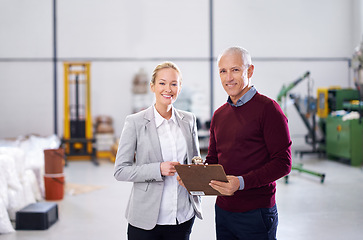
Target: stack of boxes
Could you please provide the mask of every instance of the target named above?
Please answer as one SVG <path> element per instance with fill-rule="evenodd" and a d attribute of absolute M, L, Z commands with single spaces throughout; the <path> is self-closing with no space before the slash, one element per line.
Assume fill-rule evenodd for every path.
<path fill-rule="evenodd" d="M 96 144 L 97 158 L 107 158 L 114 162 L 115 156 L 112 151 L 112 146 L 115 144 L 114 131 L 112 124 L 113 122 L 112 118 L 109 116 L 98 116 L 96 119 L 95 133 Z"/>

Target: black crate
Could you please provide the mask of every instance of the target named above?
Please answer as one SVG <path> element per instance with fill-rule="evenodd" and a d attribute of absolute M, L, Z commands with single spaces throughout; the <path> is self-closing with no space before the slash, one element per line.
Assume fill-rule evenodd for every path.
<path fill-rule="evenodd" d="M 46 202 L 39 202 L 31 204 L 16 212 L 16 230 L 43 230 L 47 229 L 58 220 L 58 207 L 56 203 Z"/>

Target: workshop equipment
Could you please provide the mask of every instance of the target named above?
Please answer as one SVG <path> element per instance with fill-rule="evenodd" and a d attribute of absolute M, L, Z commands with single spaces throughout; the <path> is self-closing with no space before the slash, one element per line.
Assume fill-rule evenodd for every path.
<path fill-rule="evenodd" d="M 344 120 L 342 116 L 328 116 L 326 120 L 326 153 L 329 158 L 337 158 L 342 160 L 346 160 L 353 166 L 361 166 L 363 162 L 363 124 L 359 123 L 359 119 Z"/>
<path fill-rule="evenodd" d="M 363 102 L 363 41 L 356 49 L 352 59 L 352 67 L 354 74 L 354 82 L 356 89 L 347 89 L 333 88 L 327 89 L 322 88 L 318 89 L 318 115 L 325 126 L 325 131 L 326 153 L 329 159 L 337 159 L 349 162 L 353 166 L 361 166 L 363 163 L 363 124 L 362 122 Z"/>
<path fill-rule="evenodd" d="M 354 75 L 353 79 L 354 81 L 355 87 L 357 88 L 359 95 L 359 100 L 358 104 L 357 102 L 354 104 L 358 105 L 358 111 L 360 115 L 360 121 L 362 121 L 363 115 L 363 38 L 359 46 L 357 46 L 353 55 L 352 62 L 352 67 Z"/>
<path fill-rule="evenodd" d="M 295 107 L 303 121 L 308 130 L 308 133 L 305 137 L 305 141 L 313 147 L 312 151 L 297 151 L 301 156 L 305 153 L 320 153 L 321 150 L 317 148 L 316 125 L 316 101 L 311 95 L 310 73 L 308 70 L 306 73 L 296 80 L 286 86 L 284 84 L 277 97 L 277 102 L 281 105 L 286 115 L 286 99 L 289 92 L 302 81 L 307 78 L 309 79 L 308 88 L 308 96 L 304 99 L 304 105 L 298 96 L 294 94 L 289 94 L 289 96 L 293 101 Z M 303 172 L 312 175 L 320 177 L 322 184 L 325 179 L 325 174 L 317 172 L 303 168 L 303 164 L 299 163 L 297 164 L 293 162 L 292 166 L 292 170 L 295 170 L 299 172 Z M 288 183 L 288 174 L 285 178 L 285 182 Z M 311 123 L 309 120 L 311 116 Z M 303 104 L 305 107 L 302 107 Z M 305 109 L 305 111 L 302 110 Z"/>
<path fill-rule="evenodd" d="M 360 118 L 352 119 L 346 119 L 346 115 L 356 111 L 362 111 L 363 107 L 360 103 L 361 101 L 359 91 L 355 89 L 342 89 L 338 87 L 333 87 L 331 88 L 317 88 L 317 94 L 318 98 L 317 103 L 317 114 L 319 117 L 319 122 L 323 131 L 326 155 L 331 159 L 339 159 L 344 160 L 355 166 L 362 164 L 363 158 L 363 147 L 362 143 L 363 139 L 362 128 L 362 114 L 358 115 Z"/>
<path fill-rule="evenodd" d="M 95 147 L 94 148 L 95 139 L 93 136 L 93 129 L 91 113 L 90 86 L 90 62 L 74 62 L 72 63 L 64 63 L 64 135 L 62 141 L 64 147 L 67 160 L 76 159 L 78 160 L 83 159 L 90 159 L 96 165 L 98 165 Z"/>
<path fill-rule="evenodd" d="M 339 85 L 334 87 L 326 88 L 317 88 L 317 95 L 318 96 L 317 103 L 317 108 L 318 106 L 317 115 L 321 118 L 325 118 L 333 111 L 344 110 L 349 111 L 358 110 L 359 106 L 357 104 L 357 100 L 359 103 L 360 95 L 357 89 L 346 88 L 342 89 Z"/>
<path fill-rule="evenodd" d="M 310 72 L 308 70 L 306 73 L 301 76 L 301 77 L 289 84 L 287 86 L 283 85 L 277 97 L 277 101 L 281 106 L 285 113 L 286 106 L 286 103 L 287 95 L 290 91 L 292 89 L 302 81 L 310 76 Z"/>
<path fill-rule="evenodd" d="M 312 153 L 320 153 L 324 152 L 324 148 L 320 145 L 321 141 L 317 136 L 317 132 L 316 115 L 317 108 L 316 107 L 316 99 L 312 95 L 312 90 L 310 77 L 310 73 L 308 70 L 306 73 L 296 80 L 286 86 L 284 84 L 277 97 L 277 102 L 281 105 L 286 115 L 286 101 L 288 94 L 292 89 L 305 79 L 308 79 L 308 94 L 303 100 L 296 94 L 289 94 L 289 98 L 293 100 L 293 104 L 302 120 L 308 131 L 308 132 L 305 136 L 305 141 L 307 144 L 312 146 L 312 150 L 296 151 L 302 157 L 303 154 Z"/>

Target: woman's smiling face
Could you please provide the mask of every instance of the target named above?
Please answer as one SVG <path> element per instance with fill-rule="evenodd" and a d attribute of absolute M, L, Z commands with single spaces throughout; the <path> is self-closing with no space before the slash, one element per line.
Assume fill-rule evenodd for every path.
<path fill-rule="evenodd" d="M 151 89 L 154 94 L 155 94 L 156 102 L 157 105 L 166 105 L 166 106 L 170 105 L 175 102 L 180 92 L 181 88 L 181 84 L 178 72 L 175 70 L 171 68 L 163 68 L 165 69 L 161 69 L 157 72 L 154 84 L 151 84 Z"/>

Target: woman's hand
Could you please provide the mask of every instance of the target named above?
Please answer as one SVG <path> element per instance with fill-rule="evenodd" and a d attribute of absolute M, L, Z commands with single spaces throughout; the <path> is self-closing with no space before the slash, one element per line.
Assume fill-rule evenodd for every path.
<path fill-rule="evenodd" d="M 174 166 L 176 165 L 180 165 L 180 163 L 178 162 L 174 162 L 168 161 L 166 162 L 162 162 L 160 165 L 160 169 L 162 177 L 163 176 L 174 176 L 176 172 L 176 170 Z"/>
<path fill-rule="evenodd" d="M 185 188 L 186 188 L 182 180 L 178 174 L 177 179 L 178 183 Z"/>

